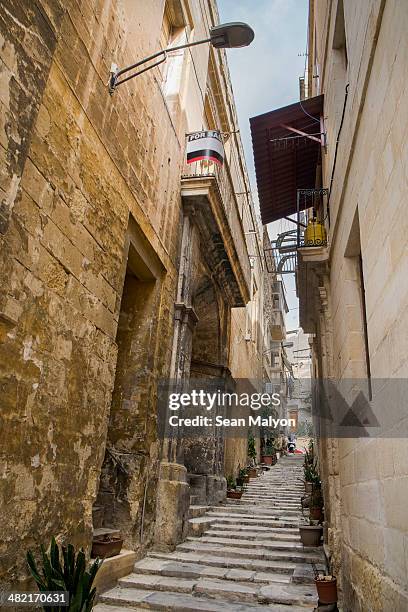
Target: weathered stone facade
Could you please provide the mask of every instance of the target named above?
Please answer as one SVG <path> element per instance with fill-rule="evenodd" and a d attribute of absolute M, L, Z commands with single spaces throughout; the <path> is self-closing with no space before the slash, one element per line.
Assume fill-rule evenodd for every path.
<path fill-rule="evenodd" d="M 314 296 L 306 303 L 301 301 L 301 316 L 305 322 L 311 315 L 314 322 L 306 330 L 314 334 L 314 369 L 318 377 L 338 379 L 386 379 L 391 386 L 394 379 L 407 379 L 408 300 L 406 276 L 408 257 L 406 197 L 408 192 L 407 129 L 408 4 L 397 0 L 320 2 L 311 0 L 310 4 L 308 86 L 308 96 L 324 93 L 324 112 L 328 143 L 327 153 L 322 155 L 322 187 L 331 187 L 328 261 L 308 267 L 309 290 L 314 286 Z M 408 609 L 408 520 L 407 516 L 408 486 L 407 439 L 399 439 L 395 430 L 385 439 L 327 439 L 320 442 L 320 461 L 325 487 L 325 516 L 328 528 L 328 543 L 335 571 L 341 581 L 344 611 L 402 611 Z M 339 143 L 336 165 L 333 172 L 337 139 Z M 343 107 L 344 121 L 339 135 Z"/>
<path fill-rule="evenodd" d="M 112 61 L 123 67 L 159 49 L 164 36 L 183 27 L 192 41 L 207 37 L 209 25 L 219 22 L 216 3 L 175 0 L 133 3 L 126 0 L 3 2 L 1 9 L 1 141 L 2 163 L 0 349 L 1 360 L 2 514 L 7 519 L 0 545 L 0 582 L 5 586 L 21 587 L 26 579 L 25 552 L 52 537 L 89 549 L 93 527 L 102 525 L 121 529 L 127 546 L 140 555 L 153 544 L 172 547 L 182 538 L 190 491 L 187 471 L 200 471 L 183 447 L 182 438 L 162 445 L 156 430 L 158 380 L 170 377 L 180 383 L 194 371 L 233 377 L 262 378 L 263 330 L 263 261 L 243 156 L 225 53 L 203 44 L 171 60 L 174 70 L 166 73 L 157 68 L 119 87 L 111 98 L 106 85 Z M 205 127 L 217 128 L 226 133 L 226 163 L 223 170 L 192 177 L 191 170 L 184 168 L 185 134 Z M 225 493 L 224 448 L 203 472 L 221 496 Z M 254 267 L 257 294 L 250 296 L 250 255 L 258 248 Z M 226 451 L 234 468 L 246 461 L 246 439 L 236 462 L 233 447 Z M 246 337 L 241 333 L 249 327 L 258 332 Z"/>

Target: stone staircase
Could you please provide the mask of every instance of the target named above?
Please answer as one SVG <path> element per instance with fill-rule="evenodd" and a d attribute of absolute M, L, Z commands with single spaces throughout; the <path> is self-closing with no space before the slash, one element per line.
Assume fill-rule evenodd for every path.
<path fill-rule="evenodd" d="M 208 507 L 194 504 L 190 507 L 190 536 L 171 553 L 152 552 L 134 565 L 134 572 L 119 580 L 118 585 L 101 595 L 94 611 L 99 612 L 119 612 L 125 608 L 129 610 L 175 610 L 179 612 L 197 611 L 220 612 L 225 609 L 240 612 L 262 610 L 304 612 L 315 607 L 317 600 L 310 563 L 323 564 L 322 548 L 302 548 L 297 527 L 301 516 L 300 499 L 303 492 L 302 477 L 302 457 L 291 456 L 283 458 L 267 472 L 249 483 L 246 491 L 240 500 L 227 500 L 221 505 Z"/>

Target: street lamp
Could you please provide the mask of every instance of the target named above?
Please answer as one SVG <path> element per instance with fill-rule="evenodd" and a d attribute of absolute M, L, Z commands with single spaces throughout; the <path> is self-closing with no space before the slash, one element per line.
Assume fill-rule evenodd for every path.
<path fill-rule="evenodd" d="M 236 48 L 248 46 L 254 40 L 254 32 L 250 26 L 245 23 L 239 22 L 232 22 L 212 27 L 208 38 L 198 41 L 168 48 L 157 52 L 132 65 L 119 70 L 116 64 L 112 64 L 110 73 L 109 86 L 109 92 L 111 96 L 119 85 L 139 75 L 164 62 L 167 58 L 167 53 L 194 46 L 210 42 L 214 48 Z M 161 59 L 119 80 L 119 77 L 139 67 L 157 58 Z"/>

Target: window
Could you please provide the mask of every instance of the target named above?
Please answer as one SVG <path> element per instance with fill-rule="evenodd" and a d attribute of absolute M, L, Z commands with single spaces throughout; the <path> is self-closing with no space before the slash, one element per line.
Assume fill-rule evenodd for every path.
<path fill-rule="evenodd" d="M 334 89 L 334 99 L 338 101 L 336 111 L 336 115 L 339 123 L 343 105 L 344 93 L 347 82 L 348 56 L 347 49 L 347 43 L 345 25 L 345 18 L 343 0 L 338 0 L 334 27 L 332 47 L 333 52 L 332 55 L 333 60 L 332 67 L 332 81 Z"/>
<path fill-rule="evenodd" d="M 186 21 L 179 1 L 173 0 L 167 0 L 165 5 L 160 40 L 160 45 L 162 49 L 166 49 L 182 45 L 188 43 L 188 30 Z M 164 95 L 168 98 L 174 97 L 180 95 L 185 67 L 186 49 L 182 49 L 169 54 L 165 62 L 160 66 L 162 78 L 162 88 Z"/>

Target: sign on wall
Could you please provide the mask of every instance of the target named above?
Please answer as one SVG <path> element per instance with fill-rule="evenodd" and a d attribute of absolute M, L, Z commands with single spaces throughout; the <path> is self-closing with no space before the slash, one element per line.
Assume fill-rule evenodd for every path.
<path fill-rule="evenodd" d="M 220 165 L 223 165 L 224 157 L 224 149 L 221 135 L 219 131 L 202 131 L 188 134 L 187 139 L 187 162 L 188 164 L 202 160 L 206 160 L 214 162 Z"/>

